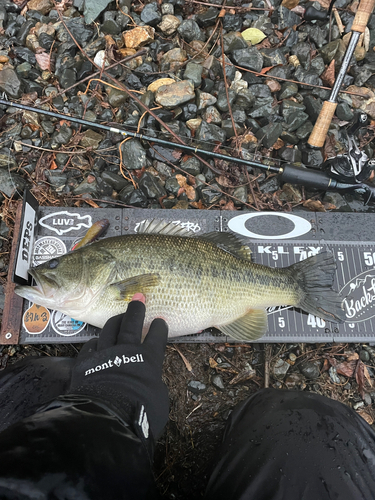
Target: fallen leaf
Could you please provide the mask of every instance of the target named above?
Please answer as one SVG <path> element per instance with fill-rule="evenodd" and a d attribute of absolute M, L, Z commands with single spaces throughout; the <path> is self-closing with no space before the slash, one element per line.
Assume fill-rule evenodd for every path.
<path fill-rule="evenodd" d="M 356 368 L 358 361 L 359 360 L 353 360 L 349 361 L 345 361 L 336 365 L 337 374 L 338 373 L 347 377 L 352 377 Z"/>
<path fill-rule="evenodd" d="M 221 186 L 229 188 L 233 187 L 232 183 L 231 183 L 226 175 L 220 175 L 220 176 L 215 178 L 215 179 Z"/>
<path fill-rule="evenodd" d="M 54 159 L 51 163 L 50 170 L 53 170 L 58 169 L 58 165 L 56 163 Z"/>
<path fill-rule="evenodd" d="M 231 200 L 225 203 L 225 200 L 220 200 L 221 210 L 236 210 L 235 205 L 234 207 L 234 202 Z M 221 204 L 221 201 L 223 201 L 223 204 Z"/>
<path fill-rule="evenodd" d="M 191 186 L 187 183 L 187 179 L 182 175 L 177 173 L 176 178 L 181 188 L 181 190 L 185 192 L 189 200 L 195 200 L 196 196 L 196 192 L 193 186 Z M 179 189 L 179 193 L 181 194 L 180 191 Z"/>
<path fill-rule="evenodd" d="M 220 14 L 219 12 L 218 18 L 224 18 L 226 14 L 226 10 L 225 9 L 221 9 Z"/>
<path fill-rule="evenodd" d="M 364 397 L 365 392 L 364 388 L 365 384 L 364 365 L 362 361 L 358 360 L 356 365 L 355 374 L 356 381 L 358 385 L 358 389 L 360 394 L 363 399 Z"/>
<path fill-rule="evenodd" d="M 304 207 L 307 208 L 312 211 L 323 212 L 325 212 L 326 211 L 324 205 L 319 200 L 315 200 L 309 199 L 310 200 L 306 200 L 303 204 Z"/>
<path fill-rule="evenodd" d="M 283 66 L 281 65 L 276 65 L 269 67 L 265 67 L 261 70 L 259 74 L 263 74 L 263 75 L 265 74 L 272 69 L 279 66 Z"/>
<path fill-rule="evenodd" d="M 266 35 L 260 30 L 256 28 L 248 28 L 241 33 L 242 37 L 248 42 L 251 42 L 252 45 L 255 45 L 259 43 L 266 38 Z"/>
<path fill-rule="evenodd" d="M 281 4 L 283 6 L 290 10 L 291 10 L 299 4 L 299 0 L 283 0 Z"/>
<path fill-rule="evenodd" d="M 329 65 L 321 75 L 321 78 L 324 84 L 331 87 L 334 85 L 335 79 L 335 60 L 333 59 Z"/>
<path fill-rule="evenodd" d="M 51 59 L 49 54 L 45 52 L 43 52 L 35 54 L 35 57 L 38 64 L 42 70 L 47 70 L 51 71 Z"/>
<path fill-rule="evenodd" d="M 202 209 L 200 210 L 206 209 L 206 208 L 202 201 L 200 200 L 197 202 L 191 202 L 190 204 L 193 208 L 198 209 Z"/>
<path fill-rule="evenodd" d="M 83 199 L 84 203 L 85 202 L 93 208 L 99 208 L 99 205 L 94 202 L 93 200 L 87 199 Z"/>
<path fill-rule="evenodd" d="M 368 410 L 358 410 L 357 413 L 359 415 L 370 425 L 371 425 L 374 423 L 374 419 L 371 414 L 370 414 Z"/>

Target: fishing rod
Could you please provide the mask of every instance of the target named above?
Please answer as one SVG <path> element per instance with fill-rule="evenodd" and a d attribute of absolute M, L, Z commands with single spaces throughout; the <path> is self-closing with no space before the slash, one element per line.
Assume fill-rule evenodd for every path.
<path fill-rule="evenodd" d="M 178 148 L 185 151 L 227 161 L 232 161 L 247 167 L 254 167 L 264 171 L 278 174 L 283 182 L 293 184 L 298 184 L 325 191 L 332 190 L 345 192 L 350 191 L 355 191 L 365 196 L 365 204 L 374 199 L 375 201 L 375 188 L 362 182 L 365 171 L 368 175 L 375 167 L 374 163 L 368 160 L 367 155 L 359 150 L 354 141 L 347 155 L 342 155 L 333 166 L 328 166 L 331 175 L 328 175 L 325 171 L 302 167 L 298 167 L 288 164 L 281 167 L 270 165 L 265 165 L 259 161 L 247 160 L 240 158 L 234 158 L 217 152 L 204 150 L 197 147 L 174 143 L 170 141 L 123 129 L 86 120 L 79 118 L 5 100 L 0 99 L 0 105 L 14 107 L 19 109 L 73 122 L 91 128 L 95 128 L 118 134 L 124 137 L 129 137 L 141 139 L 172 148 Z M 350 175 L 347 170 L 353 169 L 356 174 Z"/>
<path fill-rule="evenodd" d="M 361 0 L 351 28 L 351 37 L 343 59 L 341 67 L 331 91 L 329 99 L 323 103 L 324 104 L 308 140 L 308 144 L 314 148 L 319 148 L 324 145 L 325 139 L 334 114 L 337 106 L 337 98 L 345 75 L 348 69 L 353 54 L 360 36 L 365 30 L 370 16 L 374 8 L 375 0 Z"/>

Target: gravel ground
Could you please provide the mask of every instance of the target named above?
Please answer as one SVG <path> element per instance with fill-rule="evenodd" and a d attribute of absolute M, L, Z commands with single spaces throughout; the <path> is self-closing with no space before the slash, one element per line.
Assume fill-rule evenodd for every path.
<path fill-rule="evenodd" d="M 149 3 L 67 0 L 55 4 L 52 0 L 0 0 L 0 90 L 6 98 L 36 107 L 85 118 L 91 122 L 111 124 L 176 142 L 176 147 L 162 147 L 148 141 L 122 137 L 70 122 L 0 106 L 0 307 L 1 311 L 15 211 L 15 202 L 27 186 L 42 205 L 69 206 L 246 210 L 250 209 L 291 211 L 297 206 L 308 210 L 369 211 L 358 195 L 321 192 L 281 182 L 277 176 L 224 160 L 208 160 L 184 153 L 178 146 L 179 139 L 204 149 L 278 165 L 288 162 L 294 165 L 320 168 L 326 159 L 346 151 L 345 129 L 360 109 L 369 115 L 368 124 L 360 129 L 357 137 L 362 150 L 373 158 L 375 106 L 375 16 L 370 17 L 368 28 L 351 64 L 326 143 L 321 150 L 309 150 L 305 144 L 334 80 L 334 65 L 340 66 L 358 2 L 336 0 L 337 14 L 326 20 L 306 22 L 302 16 L 307 3 L 290 0 L 255 0 L 251 2 L 213 0 L 208 4 L 192 0 Z M 211 459 L 232 406 L 260 388 L 268 386 L 318 392 L 350 405 L 373 425 L 375 392 L 373 388 L 375 350 L 368 345 L 346 344 L 285 344 L 263 345 L 183 344 L 167 348 L 164 376 L 171 395 L 170 425 L 157 450 L 155 470 L 159 487 L 165 498 L 199 497 L 204 489 Z M 80 345 L 0 346 L 0 370 L 26 356 L 75 356 Z M 312 5 L 321 12 L 328 5 L 322 0 Z"/>

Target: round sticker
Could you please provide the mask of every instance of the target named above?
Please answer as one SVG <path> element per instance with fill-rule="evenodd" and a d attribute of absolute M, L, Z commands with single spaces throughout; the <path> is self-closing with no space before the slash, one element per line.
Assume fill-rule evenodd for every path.
<path fill-rule="evenodd" d="M 25 312 L 23 316 L 23 323 L 24 327 L 29 334 L 39 334 L 43 332 L 47 328 L 50 318 L 50 314 L 49 310 L 42 306 L 33 303 Z"/>
<path fill-rule="evenodd" d="M 57 334 L 64 336 L 73 336 L 77 334 L 82 331 L 86 327 L 86 323 L 74 319 L 58 311 L 52 311 L 51 323 L 52 327 Z"/>
<path fill-rule="evenodd" d="M 36 241 L 34 245 L 33 260 L 33 265 L 37 266 L 46 262 L 52 258 L 58 256 L 60 256 L 66 253 L 66 247 L 63 241 L 55 237 L 42 237 Z"/>

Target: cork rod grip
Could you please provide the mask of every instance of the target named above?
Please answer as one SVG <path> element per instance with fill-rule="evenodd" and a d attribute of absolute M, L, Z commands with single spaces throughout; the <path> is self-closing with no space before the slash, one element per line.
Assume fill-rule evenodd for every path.
<path fill-rule="evenodd" d="M 354 31 L 362 33 L 364 32 L 368 22 L 370 16 L 374 8 L 375 0 L 361 0 L 350 31 Z"/>
<path fill-rule="evenodd" d="M 337 106 L 337 103 L 326 101 L 323 104 L 322 109 L 314 126 L 314 128 L 308 140 L 308 144 L 313 147 L 322 147 L 324 144 L 326 136 L 334 114 Z"/>

